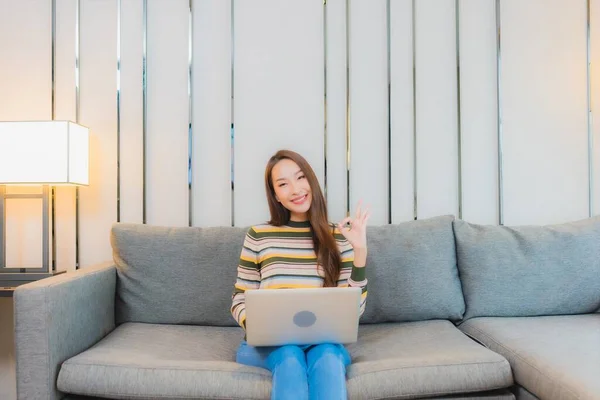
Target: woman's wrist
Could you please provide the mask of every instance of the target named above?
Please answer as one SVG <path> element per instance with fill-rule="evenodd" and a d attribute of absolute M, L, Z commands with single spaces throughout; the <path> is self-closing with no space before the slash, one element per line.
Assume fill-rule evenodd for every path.
<path fill-rule="evenodd" d="M 365 267 L 366 263 L 367 253 L 367 248 L 365 247 L 363 248 L 355 248 L 354 251 L 354 263 L 353 263 L 355 267 L 360 268 Z"/>

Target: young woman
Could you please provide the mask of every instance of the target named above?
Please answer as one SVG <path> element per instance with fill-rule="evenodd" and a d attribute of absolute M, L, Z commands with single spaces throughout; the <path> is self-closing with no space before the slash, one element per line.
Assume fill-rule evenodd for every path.
<path fill-rule="evenodd" d="M 369 217 L 369 210 L 363 211 L 359 204 L 354 218 L 347 217 L 336 226 L 328 222 L 326 204 L 314 171 L 305 159 L 297 153 L 287 150 L 279 150 L 268 162 L 265 173 L 265 185 L 271 220 L 266 224 L 254 226 L 247 232 L 241 254 L 232 302 L 231 313 L 244 330 L 246 322 L 245 305 L 245 291 L 254 289 L 340 287 L 354 286 L 362 288 L 360 315 L 364 312 L 367 290 L 365 267 L 367 252 L 366 228 Z M 269 369 L 273 375 L 272 399 L 346 399 L 346 368 L 350 363 L 350 357 L 346 349 L 341 344 L 322 344 L 310 346 L 251 347 L 243 340 L 237 352 L 237 362 Z"/>

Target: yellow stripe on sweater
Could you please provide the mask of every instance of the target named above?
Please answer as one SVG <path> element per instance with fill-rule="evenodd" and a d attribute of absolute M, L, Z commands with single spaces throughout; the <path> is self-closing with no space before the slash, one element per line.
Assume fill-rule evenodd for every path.
<path fill-rule="evenodd" d="M 310 232 L 310 228 L 306 228 L 282 227 L 270 227 L 272 226 L 264 227 L 258 227 L 254 226 L 253 229 L 256 233 L 269 233 L 290 232 Z"/>

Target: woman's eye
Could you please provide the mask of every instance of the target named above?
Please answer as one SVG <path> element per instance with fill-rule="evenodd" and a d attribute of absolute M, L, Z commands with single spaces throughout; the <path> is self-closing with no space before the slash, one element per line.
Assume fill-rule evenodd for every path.
<path fill-rule="evenodd" d="M 286 183 L 283 183 L 279 184 L 279 187 L 282 187 L 286 185 Z"/>
<path fill-rule="evenodd" d="M 300 175 L 298 179 L 302 179 L 305 178 L 305 175 L 301 175 L 301 177 Z"/>

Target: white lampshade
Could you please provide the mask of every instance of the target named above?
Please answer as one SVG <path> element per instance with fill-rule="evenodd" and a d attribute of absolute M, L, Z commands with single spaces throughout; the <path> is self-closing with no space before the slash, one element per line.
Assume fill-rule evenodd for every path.
<path fill-rule="evenodd" d="M 85 127 L 69 121 L 24 121 L 22 122 L 0 122 L 0 184 L 46 184 L 55 185 L 66 184 L 87 185 L 89 181 L 89 129 Z"/>

